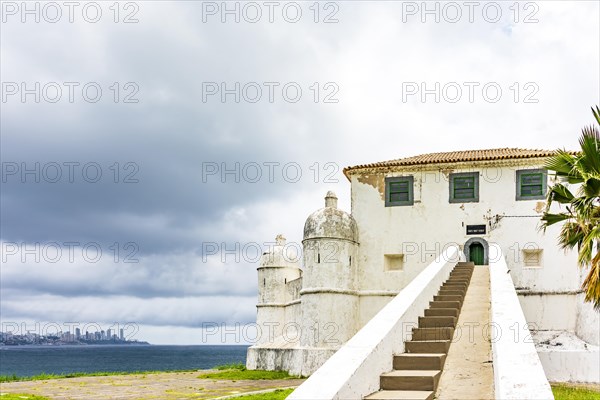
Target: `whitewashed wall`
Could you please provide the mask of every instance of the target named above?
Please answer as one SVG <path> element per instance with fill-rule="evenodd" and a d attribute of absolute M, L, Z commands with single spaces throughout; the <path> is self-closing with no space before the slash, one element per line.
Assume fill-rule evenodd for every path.
<path fill-rule="evenodd" d="M 580 293 L 577 297 L 578 311 L 576 325 L 576 332 L 579 337 L 587 342 L 600 347 L 600 312 L 594 310 L 591 303 L 583 303 L 584 295 Z"/>
<path fill-rule="evenodd" d="M 538 229 L 545 204 L 543 200 L 516 201 L 516 170 L 539 168 L 542 162 L 528 160 L 516 162 L 512 160 L 478 164 L 468 163 L 404 168 L 387 174 L 380 173 L 371 175 L 351 176 L 352 198 L 352 213 L 358 224 L 361 243 L 359 257 L 362 266 L 359 270 L 359 290 L 399 290 L 416 276 L 444 247 L 454 243 L 462 245 L 472 237 L 481 237 L 491 244 L 498 243 L 506 257 L 509 270 L 517 288 L 527 291 L 542 292 L 574 292 L 579 289 L 581 280 L 577 266 L 575 252 L 566 253 L 557 246 L 558 227 L 552 227 L 545 234 Z M 479 171 L 479 203 L 449 204 L 449 186 L 448 177 L 450 172 L 472 172 Z M 408 176 L 414 176 L 414 206 L 384 207 L 385 176 Z M 538 309 L 537 305 L 528 306 L 533 300 L 528 299 L 524 301 L 526 318 L 540 322 L 542 330 L 546 326 L 575 329 L 576 311 L 571 311 L 573 315 L 545 313 L 544 318 L 536 320 Z M 466 225 L 477 224 L 487 224 L 486 215 L 493 215 L 506 215 L 493 230 L 488 229 L 485 235 L 466 235 Z M 388 299 L 370 299 L 363 302 L 361 297 L 361 323 L 367 322 Z M 527 248 L 542 248 L 542 268 L 525 268 L 522 250 Z M 385 271 L 383 254 L 405 254 L 405 264 L 403 271 Z M 575 305 L 573 296 L 567 302 Z"/>

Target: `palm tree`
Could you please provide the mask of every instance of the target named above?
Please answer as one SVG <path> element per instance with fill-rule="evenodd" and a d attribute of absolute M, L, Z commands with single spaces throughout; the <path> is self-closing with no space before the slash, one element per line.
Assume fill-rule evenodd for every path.
<path fill-rule="evenodd" d="M 576 153 L 560 150 L 546 162 L 546 168 L 554 172 L 560 182 L 551 187 L 547 196 L 547 206 L 542 218 L 542 230 L 557 223 L 563 223 L 559 236 L 559 244 L 564 250 L 578 248 L 578 264 L 582 267 L 589 267 L 589 272 L 582 285 L 585 295 L 585 302 L 592 302 L 596 309 L 600 311 L 600 132 L 597 126 L 584 127 L 579 140 L 581 151 Z M 565 211 L 558 213 L 549 213 L 550 207 L 553 201 L 565 206 Z M 580 184 L 577 194 L 573 194 L 563 183 L 574 184 Z M 597 122 L 600 127 L 600 109 L 597 105 L 592 111 Z"/>

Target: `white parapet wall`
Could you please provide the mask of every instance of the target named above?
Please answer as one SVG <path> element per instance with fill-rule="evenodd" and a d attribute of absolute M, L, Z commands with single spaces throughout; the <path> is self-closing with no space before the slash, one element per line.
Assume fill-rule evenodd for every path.
<path fill-rule="evenodd" d="M 600 383 L 600 359 L 597 346 L 595 349 L 575 350 L 553 350 L 538 349 L 538 353 L 546 374 L 551 381 L 558 382 L 571 382 Z"/>
<path fill-rule="evenodd" d="M 361 399 L 365 396 L 379 390 L 380 374 L 392 370 L 393 355 L 404 352 L 404 341 L 418 322 L 418 318 L 427 307 L 462 255 L 458 247 L 451 246 L 447 248 L 378 313 L 312 375 L 286 399 L 293 400 Z"/>
<path fill-rule="evenodd" d="M 536 331 L 533 338 L 536 344 L 536 348 L 547 377 L 550 382 L 571 382 L 600 383 L 600 347 L 586 342 L 580 338 L 574 332 L 566 331 Z"/>
<path fill-rule="evenodd" d="M 550 386 L 534 344 L 517 295 L 516 291 L 503 254 L 499 246 L 490 244 L 490 258 L 491 322 L 493 331 L 491 335 L 494 375 L 495 397 L 502 400 L 554 399 Z"/>

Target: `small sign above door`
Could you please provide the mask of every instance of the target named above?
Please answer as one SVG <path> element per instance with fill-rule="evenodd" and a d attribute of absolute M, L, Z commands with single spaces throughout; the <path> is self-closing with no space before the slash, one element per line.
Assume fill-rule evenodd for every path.
<path fill-rule="evenodd" d="M 486 234 L 486 226 L 487 225 L 484 224 L 480 225 L 467 225 L 466 228 L 466 234 L 469 235 L 477 235 Z"/>

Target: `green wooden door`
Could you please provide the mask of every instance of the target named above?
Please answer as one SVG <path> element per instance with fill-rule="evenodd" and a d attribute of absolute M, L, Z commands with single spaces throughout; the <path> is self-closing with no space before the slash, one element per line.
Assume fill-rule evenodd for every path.
<path fill-rule="evenodd" d="M 470 261 L 474 262 L 475 265 L 483 265 L 484 263 L 484 250 L 483 246 L 479 243 L 474 243 L 469 246 Z"/>

